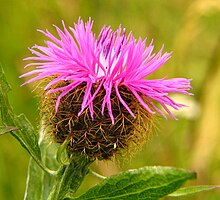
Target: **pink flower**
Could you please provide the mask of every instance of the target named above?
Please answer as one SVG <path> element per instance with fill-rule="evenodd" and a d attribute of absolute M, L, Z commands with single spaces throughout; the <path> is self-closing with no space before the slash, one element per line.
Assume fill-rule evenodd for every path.
<path fill-rule="evenodd" d="M 79 17 L 78 23 L 74 24 L 74 28 L 70 27 L 68 31 L 63 21 L 63 31 L 56 26 L 55 27 L 60 38 L 57 38 L 47 30 L 45 31 L 38 30 L 50 39 L 45 42 L 45 46 L 34 45 L 30 50 L 34 55 L 25 59 L 35 61 L 25 66 L 35 66 L 35 69 L 19 77 L 35 76 L 24 83 L 25 84 L 49 77 L 55 77 L 46 86 L 47 94 L 60 92 L 56 102 L 56 111 L 58 111 L 59 105 L 62 98 L 82 83 L 86 81 L 86 89 L 81 106 L 81 110 L 77 115 L 81 115 L 85 108 L 89 107 L 90 112 L 92 119 L 94 114 L 93 107 L 93 101 L 100 89 L 104 87 L 106 93 L 102 105 L 102 115 L 104 112 L 105 107 L 107 107 L 109 115 L 114 124 L 114 119 L 110 97 L 113 88 L 114 89 L 121 103 L 134 118 L 135 115 L 123 99 L 118 89 L 118 87 L 123 85 L 129 89 L 145 109 L 152 114 L 159 113 L 166 118 L 164 111 L 168 113 L 171 117 L 175 119 L 173 115 L 169 110 L 168 106 L 177 110 L 185 105 L 172 101 L 169 95 L 172 93 L 180 93 L 190 95 L 187 91 L 191 88 L 189 79 L 179 78 L 168 79 L 164 78 L 151 80 L 147 77 L 159 68 L 171 57 L 171 53 L 162 53 L 163 47 L 157 54 L 153 53 L 153 41 L 146 47 L 146 40 L 140 38 L 136 40 L 131 32 L 126 36 L 126 30 L 120 26 L 115 32 L 109 27 L 104 26 L 101 31 L 97 39 L 92 31 L 93 20 L 89 19 L 85 24 Z M 69 84 L 58 88 L 50 88 L 61 81 L 69 81 Z M 95 92 L 91 92 L 93 84 L 98 84 Z M 146 97 L 144 101 L 143 97 Z"/>

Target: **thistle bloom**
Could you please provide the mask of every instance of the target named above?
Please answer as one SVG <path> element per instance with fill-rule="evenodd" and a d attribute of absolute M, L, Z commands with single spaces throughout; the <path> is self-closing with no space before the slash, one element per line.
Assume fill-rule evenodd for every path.
<path fill-rule="evenodd" d="M 96 125 L 93 124 L 92 127 L 97 126 L 101 129 L 103 123 L 107 123 L 104 138 L 112 127 L 120 127 L 118 121 L 122 120 L 125 124 L 128 123 L 134 124 L 140 114 L 145 112 L 144 117 L 149 120 L 153 114 L 158 113 L 166 118 L 166 113 L 175 118 L 168 107 L 171 107 L 177 110 L 185 105 L 172 101 L 169 95 L 175 93 L 190 94 L 186 91 L 191 88 L 190 84 L 190 80 L 183 78 L 166 79 L 166 78 L 151 80 L 147 77 L 159 68 L 171 57 L 171 53 L 162 53 L 164 47 L 157 53 L 152 53 L 154 48 L 152 40 L 146 47 L 146 41 L 140 38 L 136 40 L 131 32 L 126 36 L 126 30 L 120 26 L 115 32 L 109 27 L 104 26 L 101 31 L 97 39 L 92 31 L 93 21 L 90 19 L 85 23 L 79 18 L 78 23 L 74 24 L 74 28 L 69 27 L 69 31 L 63 22 L 63 31 L 56 26 L 55 27 L 59 37 L 58 39 L 47 30 L 45 31 L 38 30 L 50 39 L 45 42 L 46 46 L 41 46 L 35 45 L 29 50 L 35 55 L 24 60 L 35 61 L 25 66 L 35 66 L 36 69 L 22 75 L 21 77 L 36 75 L 24 83 L 25 84 L 40 80 L 47 80 L 44 97 L 46 98 L 50 97 L 54 110 L 53 116 L 55 115 L 60 120 L 52 120 L 56 127 L 61 123 L 63 114 L 58 115 L 58 113 L 66 113 L 74 107 L 69 116 L 68 121 L 64 126 L 70 125 L 70 121 L 73 120 L 72 128 L 68 128 L 68 134 L 76 135 L 72 129 L 82 130 L 83 123 L 86 124 L 86 129 L 88 133 L 83 143 L 79 138 L 72 139 L 72 143 L 84 144 L 81 150 L 85 152 L 93 148 L 89 146 L 92 138 L 88 139 L 88 135 L 94 136 L 95 131 L 91 133 L 87 129 L 92 129 L 90 125 L 99 119 Z M 114 140 L 103 146 L 113 145 L 113 150 L 121 145 Z M 95 140 L 97 148 L 95 152 L 102 149 L 99 139 Z M 130 128 L 126 131 L 121 128 L 120 135 L 124 132 L 128 133 L 132 132 L 136 128 Z M 82 122 L 78 119 L 74 121 L 73 118 L 83 118 L 88 118 Z M 57 131 L 57 135 L 63 131 L 62 127 Z M 76 121 L 82 125 L 76 127 Z M 103 154 L 97 158 L 106 158 Z M 111 133 L 116 134 L 116 128 Z M 126 142 L 120 146 L 124 148 Z M 106 153 L 109 149 L 102 150 Z M 135 105 L 139 105 L 138 110 Z"/>

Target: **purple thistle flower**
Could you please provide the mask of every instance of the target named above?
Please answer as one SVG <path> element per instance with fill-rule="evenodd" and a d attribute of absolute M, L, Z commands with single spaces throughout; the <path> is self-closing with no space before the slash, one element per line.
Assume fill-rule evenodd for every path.
<path fill-rule="evenodd" d="M 166 78 L 150 80 L 146 78 L 159 68 L 171 57 L 171 53 L 162 53 L 164 47 L 157 53 L 152 53 L 154 48 L 153 41 L 146 47 L 146 40 L 140 38 L 136 40 L 131 32 L 126 37 L 126 31 L 120 26 L 115 32 L 109 27 L 104 26 L 101 31 L 97 39 L 92 31 L 93 20 L 89 19 L 85 24 L 79 17 L 78 23 L 74 24 L 74 28 L 69 27 L 68 31 L 63 21 L 63 32 L 55 25 L 59 38 L 54 37 L 47 29 L 46 32 L 38 30 L 50 39 L 45 42 L 46 46 L 41 46 L 35 45 L 29 50 L 35 55 L 24 60 L 36 61 L 25 66 L 35 66 L 35 69 L 19 77 L 35 76 L 24 83 L 25 84 L 50 77 L 55 77 L 43 88 L 47 91 L 47 95 L 53 93 L 60 92 L 55 105 L 57 113 L 62 98 L 82 83 L 86 83 L 86 88 L 78 116 L 80 116 L 88 106 L 92 120 L 94 118 L 93 101 L 99 92 L 101 88 L 105 88 L 105 95 L 100 109 L 103 115 L 106 107 L 113 125 L 114 123 L 114 117 L 111 102 L 111 93 L 113 88 L 120 102 L 134 118 L 135 115 L 125 101 L 122 96 L 119 90 L 119 86 L 125 86 L 136 98 L 147 111 L 152 114 L 158 113 L 166 118 L 165 112 L 175 119 L 168 107 L 169 106 L 177 110 L 185 105 L 173 101 L 168 94 L 174 93 L 191 94 L 186 91 L 191 88 L 189 79 L 181 78 L 166 79 Z M 53 86 L 61 81 L 68 81 L 67 85 L 54 88 Z M 91 92 L 94 84 L 98 85 L 95 92 Z M 162 109 L 158 107 L 157 102 L 161 105 Z"/>

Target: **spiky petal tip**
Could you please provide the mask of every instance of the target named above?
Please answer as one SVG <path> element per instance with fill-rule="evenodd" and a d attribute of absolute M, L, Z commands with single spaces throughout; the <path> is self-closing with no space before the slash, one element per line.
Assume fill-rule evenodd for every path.
<path fill-rule="evenodd" d="M 134 115 L 123 99 L 118 91 L 118 85 L 125 85 L 134 95 L 146 110 L 152 113 L 158 112 L 165 117 L 164 112 L 155 105 L 155 102 L 158 102 L 168 114 L 175 118 L 169 110 L 167 105 L 176 109 L 180 108 L 184 105 L 174 102 L 169 96 L 170 93 L 177 93 L 190 94 L 186 91 L 191 88 L 190 84 L 190 80 L 182 78 L 166 79 L 167 78 L 153 80 L 145 79 L 152 73 L 162 66 L 171 56 L 171 52 L 162 54 L 163 47 L 157 54 L 152 53 L 154 47 L 152 42 L 146 47 L 146 41 L 140 38 L 136 41 L 131 32 L 126 37 L 126 31 L 120 26 L 115 32 L 109 27 L 104 26 L 101 31 L 97 39 L 92 31 L 93 20 L 89 19 L 85 24 L 79 17 L 78 23 L 74 24 L 74 28 L 70 27 L 68 31 L 63 21 L 63 31 L 55 25 L 59 38 L 54 37 L 47 29 L 46 32 L 38 30 L 51 40 L 45 42 L 46 46 L 41 46 L 35 45 L 29 50 L 35 55 L 24 60 L 38 61 L 25 66 L 35 66 L 37 68 L 19 77 L 24 77 L 33 75 L 37 75 L 24 83 L 25 84 L 52 76 L 56 77 L 47 84 L 45 90 L 49 89 L 47 93 L 61 92 L 56 103 L 56 110 L 58 110 L 60 99 L 83 82 L 87 85 L 81 108 L 79 115 L 84 111 L 86 107 L 90 107 L 91 118 L 94 114 L 92 107 L 92 102 L 102 86 L 104 86 L 106 92 L 105 97 L 102 103 L 102 114 L 106 105 L 113 124 L 114 120 L 110 99 L 110 95 L 114 87 L 120 101 L 133 117 Z M 48 88 L 61 81 L 71 81 L 68 85 L 60 88 L 50 89 Z M 94 94 L 91 94 L 92 84 L 100 84 Z M 146 96 L 151 107 L 151 109 L 143 100 L 140 94 Z"/>

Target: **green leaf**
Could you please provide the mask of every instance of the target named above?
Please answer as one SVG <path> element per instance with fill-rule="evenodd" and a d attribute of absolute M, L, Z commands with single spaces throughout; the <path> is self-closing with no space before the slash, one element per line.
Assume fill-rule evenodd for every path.
<path fill-rule="evenodd" d="M 54 184 L 56 171 L 52 171 L 45 166 L 49 166 L 52 170 L 58 169 L 58 165 L 55 157 L 57 148 L 52 145 L 49 145 L 45 140 L 42 125 L 40 132 L 40 140 L 38 143 L 38 135 L 31 124 L 23 114 L 17 116 L 13 111 L 9 103 L 7 94 L 10 90 L 10 87 L 7 82 L 4 75 L 2 68 L 0 66 L 0 129 L 0 134 L 11 133 L 29 153 L 33 157 L 30 159 L 25 195 L 25 200 L 46 200 Z M 40 170 L 43 169 L 44 171 Z"/>
<path fill-rule="evenodd" d="M 41 169 L 37 164 L 32 158 L 30 158 L 28 170 L 27 180 L 26 185 L 26 189 L 25 193 L 24 200 L 43 200 L 42 197 L 42 177 L 45 172 L 42 170 Z"/>
<path fill-rule="evenodd" d="M 56 170 L 59 168 L 59 165 L 56 160 L 56 156 L 57 148 L 56 144 L 52 143 L 45 138 L 44 137 L 43 142 L 40 143 L 40 147 L 42 152 L 42 157 L 43 163 L 51 169 Z M 44 200 L 48 199 L 49 194 L 51 191 L 55 183 L 56 178 L 57 177 L 47 173 L 43 173 L 42 178 L 41 176 L 42 186 L 42 200 Z"/>
<path fill-rule="evenodd" d="M 183 183 L 187 180 L 196 178 L 196 173 L 182 169 L 173 168 L 169 167 L 159 167 L 146 167 L 138 169 L 126 171 L 113 176 L 111 176 L 102 181 L 94 187 L 90 189 L 84 194 L 79 197 L 71 199 L 78 200 L 112 200 L 110 199 L 119 200 L 131 200 L 135 199 L 144 200 L 155 200 L 163 197 L 173 192 L 182 186 Z"/>
<path fill-rule="evenodd" d="M 29 164 L 27 180 L 26 185 L 25 197 L 24 200 L 47 200 L 50 193 L 54 185 L 56 178 L 56 176 L 49 174 L 42 170 L 41 169 L 37 163 L 31 158 Z M 57 164 L 51 164 L 53 159 L 53 155 L 52 157 L 48 156 L 52 154 L 51 152 L 49 155 L 47 150 L 46 144 L 43 148 L 44 153 L 45 152 L 45 157 L 44 154 L 43 154 L 42 158 L 44 159 L 45 158 L 45 163 L 52 168 L 53 165 L 53 167 Z M 50 148 L 49 148 L 50 150 L 52 149 Z"/>
<path fill-rule="evenodd" d="M 10 133 L 8 132 L 19 130 L 15 127 L 9 126 L 0 126 L 0 135 L 2 135 L 6 133 Z"/>
<path fill-rule="evenodd" d="M 42 170 L 40 168 L 34 160 L 30 158 L 28 173 L 27 181 L 26 185 L 25 198 L 24 200 L 47 200 L 50 193 L 55 183 L 56 177 L 56 176 L 49 174 Z M 54 143 L 50 143 L 48 139 L 44 137 L 44 128 L 41 128 L 39 133 L 41 140 L 38 142 L 41 150 L 42 158 L 42 162 L 51 169 L 58 169 L 59 167 L 55 157 L 57 149 L 56 145 Z"/>
<path fill-rule="evenodd" d="M 174 192 L 170 194 L 169 195 L 169 196 L 174 197 L 178 197 L 185 196 L 198 193 L 207 191 L 215 189 L 219 189 L 220 187 L 220 186 L 213 186 L 205 185 L 202 185 L 198 186 L 194 186 L 181 188 Z"/>
<path fill-rule="evenodd" d="M 56 177 L 56 182 L 48 198 L 48 200 L 60 200 L 65 198 L 63 197 L 69 196 L 75 193 L 89 171 L 88 166 L 94 161 L 92 160 L 91 160 L 85 156 L 80 154 L 71 154 L 70 157 L 70 161 L 68 165 L 62 165 L 60 168 L 58 173 Z"/>
<path fill-rule="evenodd" d="M 30 123 L 25 117 L 24 115 L 16 116 L 13 111 L 9 103 L 7 94 L 10 89 L 10 88 L 5 78 L 2 68 L 0 66 L 0 106 L 1 104 L 0 110 L 0 114 L 1 124 L 7 127 L 7 126 L 12 127 L 10 126 L 15 127 L 20 130 L 10 133 L 17 139 L 18 139 L 21 144 L 28 150 L 31 155 L 35 157 L 35 159 L 39 160 L 41 156 L 40 154 L 40 150 L 37 144 L 37 136 L 34 131 L 34 129 Z"/>
<path fill-rule="evenodd" d="M 13 131 L 12 129 L 10 132 L 20 143 L 29 153 L 42 169 L 48 172 L 50 172 L 50 170 L 48 169 L 42 164 L 41 159 L 41 152 L 38 143 L 38 137 L 34 130 L 33 126 L 31 124 L 23 114 L 19 115 L 20 116 L 15 115 L 15 114 L 9 103 L 7 94 L 11 89 L 5 78 L 3 70 L 1 66 L 0 67 L 0 125 L 6 127 L 15 127 L 19 130 Z M 6 132 L 5 128 L 2 132 Z"/>

